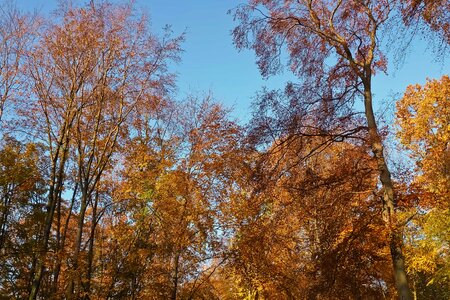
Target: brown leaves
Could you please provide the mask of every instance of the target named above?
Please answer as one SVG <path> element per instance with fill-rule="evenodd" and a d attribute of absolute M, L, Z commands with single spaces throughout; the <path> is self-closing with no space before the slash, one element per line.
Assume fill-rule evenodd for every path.
<path fill-rule="evenodd" d="M 385 60 L 377 45 L 375 38 L 378 27 L 386 21 L 394 5 L 387 1 L 378 1 L 373 5 L 369 5 L 363 2 L 353 1 L 339 1 L 335 2 L 323 1 L 253 1 L 251 5 L 239 7 L 236 11 L 235 18 L 240 21 L 240 25 L 236 27 L 233 33 L 235 42 L 238 48 L 253 48 L 258 58 L 257 62 L 263 76 L 267 76 L 279 71 L 284 48 L 286 46 L 292 71 L 305 79 L 314 78 L 328 72 L 326 61 L 344 58 L 345 62 L 341 66 L 351 73 L 356 72 L 361 78 L 367 76 L 365 66 L 383 70 L 385 64 Z M 373 65 L 374 60 L 379 63 Z"/>
<path fill-rule="evenodd" d="M 233 205 L 239 207 L 236 217 L 246 216 L 238 221 L 238 232 L 232 243 L 233 248 L 236 252 L 235 270 L 256 290 L 260 290 L 268 298 L 276 297 L 282 299 L 290 297 L 302 298 L 311 295 L 320 295 L 329 299 L 336 296 L 353 298 L 359 295 L 380 295 L 387 291 L 381 286 L 366 289 L 360 288 L 375 278 L 381 282 L 390 282 L 389 269 L 384 266 L 389 260 L 389 249 L 387 245 L 387 234 L 379 213 L 382 204 L 373 195 L 376 183 L 376 175 L 374 163 L 364 148 L 345 143 L 337 143 L 310 157 L 304 158 L 301 153 L 308 153 L 321 138 L 311 138 L 309 145 L 300 144 L 296 139 L 287 144 L 280 143 L 261 158 L 257 187 L 249 196 L 237 197 Z M 359 272 L 362 268 L 366 272 Z"/>
<path fill-rule="evenodd" d="M 450 9 L 450 2 L 447 0 L 402 0 L 402 11 L 404 22 L 408 25 L 414 25 L 420 20 L 424 22 L 432 31 L 437 32 L 441 36 L 444 43 L 450 44 L 450 17 L 449 13 Z"/>

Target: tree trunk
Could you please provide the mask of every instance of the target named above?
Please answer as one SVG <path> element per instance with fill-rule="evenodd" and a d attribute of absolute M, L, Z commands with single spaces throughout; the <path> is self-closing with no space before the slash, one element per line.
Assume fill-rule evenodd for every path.
<path fill-rule="evenodd" d="M 9 193 L 6 187 L 3 192 L 4 196 L 4 200 L 2 204 L 3 205 L 1 218 L 0 225 L 0 252 L 2 248 L 3 249 L 4 244 L 6 240 L 7 229 L 7 225 L 9 213 L 11 202 L 9 199 Z"/>
<path fill-rule="evenodd" d="M 49 196 L 47 204 L 46 216 L 44 224 L 44 228 L 42 240 L 40 242 L 38 248 L 38 260 L 36 266 L 36 273 L 35 273 L 30 291 L 29 300 L 35 300 L 38 294 L 45 266 L 45 262 L 47 255 L 49 241 L 55 210 L 58 202 L 61 201 L 60 196 L 63 185 L 64 169 L 67 157 L 68 147 L 68 136 L 67 134 L 62 150 L 58 148 L 57 153 L 62 153 L 61 157 L 56 155 L 53 162 L 52 179 L 49 190 Z M 58 162 L 58 157 L 60 157 L 58 167 L 56 169 L 56 165 Z"/>
<path fill-rule="evenodd" d="M 364 87 L 364 95 L 365 113 L 369 130 L 370 141 L 372 150 L 377 163 L 377 167 L 379 172 L 379 176 L 382 186 L 383 194 L 382 198 L 383 204 L 383 219 L 389 230 L 389 242 L 394 271 L 394 276 L 399 298 L 401 300 L 412 300 L 412 294 L 408 284 L 402 251 L 402 239 L 401 234 L 396 226 L 395 211 L 395 198 L 393 185 L 390 172 L 384 157 L 382 140 L 379 134 L 373 110 L 371 86 L 371 79 L 370 75 L 363 81 Z"/>
<path fill-rule="evenodd" d="M 80 211 L 78 221 L 77 230 L 73 260 L 73 264 L 72 269 L 73 275 L 70 280 L 68 285 L 67 292 L 67 299 L 72 299 L 76 294 L 77 296 L 80 289 L 79 285 L 75 292 L 75 282 L 73 277 L 75 276 L 79 277 L 80 284 L 81 282 L 81 273 L 78 269 L 79 261 L 79 256 L 81 249 L 81 247 L 83 232 L 85 215 L 87 207 L 88 196 L 88 191 L 87 180 L 84 184 L 80 184 L 82 192 L 81 201 Z"/>
<path fill-rule="evenodd" d="M 33 279 L 32 283 L 31 292 L 30 290 L 29 300 L 36 300 L 44 270 L 45 265 L 45 261 L 48 248 L 48 243 L 50 235 L 51 227 L 53 219 L 56 203 L 57 202 L 55 198 L 53 191 L 51 191 L 47 205 L 47 209 L 45 223 L 44 233 L 41 244 L 38 248 L 39 249 L 38 260 L 36 267 L 36 272 Z"/>
<path fill-rule="evenodd" d="M 78 184 L 75 184 L 75 185 L 72 196 L 70 205 L 67 211 L 67 216 L 64 225 L 64 229 L 62 234 L 61 235 L 61 240 L 59 248 L 59 253 L 64 253 L 65 243 L 68 228 L 70 220 L 72 214 L 72 210 L 75 202 L 75 199 L 78 187 Z M 62 263 L 62 259 L 57 259 L 55 268 L 53 272 L 53 281 L 52 292 L 54 296 L 58 291 L 58 284 L 61 267 Z"/>
<path fill-rule="evenodd" d="M 86 274 L 87 280 L 86 285 L 84 290 L 87 296 L 90 294 L 90 289 L 93 267 L 94 251 L 95 233 L 97 222 L 96 217 L 97 219 L 97 214 L 98 200 L 99 194 L 97 190 L 95 197 L 92 214 L 91 228 L 89 240 L 88 254 L 87 275 Z"/>
<path fill-rule="evenodd" d="M 178 283 L 179 277 L 179 265 L 180 253 L 178 252 L 175 257 L 174 262 L 174 267 L 175 267 L 174 271 L 173 284 L 173 288 L 172 293 L 171 300 L 177 300 Z"/>
<path fill-rule="evenodd" d="M 38 244 L 38 258 L 36 266 L 36 270 L 30 290 L 29 300 L 35 300 L 37 297 L 45 266 L 45 262 L 47 255 L 49 240 L 55 212 L 57 205 L 61 200 L 61 195 L 64 183 L 65 170 L 70 144 L 70 132 L 77 114 L 77 110 L 73 106 L 73 97 L 72 100 L 68 105 L 61 128 L 60 128 L 57 140 L 53 140 L 50 128 L 47 133 L 51 156 L 51 165 L 50 182 L 48 200 L 46 207 L 46 213 L 42 238 Z M 55 148 L 53 151 L 52 143 L 55 143 Z"/>

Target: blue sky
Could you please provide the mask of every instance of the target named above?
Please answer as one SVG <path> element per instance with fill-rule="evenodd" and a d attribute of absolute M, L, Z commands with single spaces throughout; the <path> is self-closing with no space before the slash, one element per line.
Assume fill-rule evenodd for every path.
<path fill-rule="evenodd" d="M 233 45 L 230 33 L 235 24 L 231 15 L 227 14 L 228 10 L 233 8 L 242 1 L 210 0 L 137 0 L 137 7 L 149 12 L 153 29 L 157 31 L 167 24 L 171 25 L 175 34 L 186 31 L 186 41 L 183 46 L 184 51 L 181 64 L 175 66 L 175 70 L 178 74 L 178 97 L 182 98 L 189 93 L 199 93 L 211 91 L 217 100 L 234 108 L 233 115 L 243 121 L 248 120 L 251 111 L 250 106 L 252 99 L 257 91 L 263 86 L 271 88 L 281 88 L 287 80 L 294 79 L 289 73 L 265 80 L 262 79 L 256 66 L 254 54 L 249 51 L 238 52 Z M 427 78 L 439 78 L 444 74 L 448 74 L 450 69 L 449 58 L 444 63 L 434 61 L 433 54 L 425 42 L 420 40 L 415 40 L 410 48 L 403 65 L 397 68 L 391 63 L 388 68 L 388 75 L 381 74 L 375 77 L 373 84 L 375 100 L 379 102 L 390 102 L 404 91 L 408 84 L 418 83 L 423 84 Z M 52 9 L 56 6 L 56 1 L 48 0 L 16 0 L 20 7 L 29 9 L 36 8 L 45 13 Z"/>

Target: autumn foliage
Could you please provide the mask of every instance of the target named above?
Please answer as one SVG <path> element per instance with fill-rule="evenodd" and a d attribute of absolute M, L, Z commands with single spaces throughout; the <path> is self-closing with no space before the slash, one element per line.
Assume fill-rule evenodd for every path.
<path fill-rule="evenodd" d="M 94 0 L 85 5 L 62 2 L 51 17 L 23 14 L 9 1 L 0 8 L 0 299 L 413 299 L 446 299 L 450 297 L 450 214 L 448 205 L 450 181 L 450 80 L 448 76 L 409 86 L 396 104 L 395 129 L 381 126 L 371 82 L 378 72 L 387 72 L 389 54 L 380 41 L 395 21 L 400 26 L 419 25 L 439 35 L 440 42 L 448 45 L 448 1 L 391 0 L 369 1 L 338 0 L 262 1 L 245 1 L 233 11 L 237 25 L 231 34 L 238 49 L 253 49 L 263 78 L 281 72 L 284 58 L 297 80 L 278 90 L 262 89 L 253 101 L 253 116 L 245 126 L 230 117 L 230 110 L 214 99 L 213 92 L 193 94 L 179 100 L 176 91 L 176 64 L 180 58 L 185 34 L 175 35 L 168 26 L 159 34 L 152 33 L 148 16 L 139 12 L 132 1 L 120 4 Z M 391 133 L 395 133 L 402 152 L 393 154 L 389 151 Z M 401 164 L 390 160 L 392 154 L 404 157 Z"/>

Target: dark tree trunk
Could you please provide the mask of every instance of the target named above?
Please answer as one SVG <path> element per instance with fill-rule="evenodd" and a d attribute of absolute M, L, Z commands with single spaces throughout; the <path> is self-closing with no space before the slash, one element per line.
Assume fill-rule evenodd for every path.
<path fill-rule="evenodd" d="M 376 161 L 383 192 L 382 198 L 383 204 L 383 219 L 386 225 L 389 229 L 389 242 L 394 271 L 394 276 L 399 298 L 401 300 L 412 300 L 412 294 L 408 284 L 402 251 L 402 239 L 401 234 L 396 226 L 395 211 L 395 200 L 394 189 L 389 169 L 384 156 L 382 140 L 378 130 L 373 110 L 371 84 L 370 76 L 363 81 L 364 87 L 364 95 L 365 113 L 369 130 L 371 147 Z"/>

